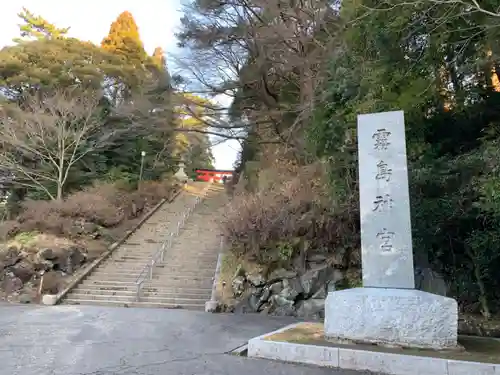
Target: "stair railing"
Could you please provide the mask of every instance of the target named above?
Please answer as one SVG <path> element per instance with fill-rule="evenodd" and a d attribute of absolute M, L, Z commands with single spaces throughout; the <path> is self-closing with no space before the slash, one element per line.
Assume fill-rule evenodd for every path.
<path fill-rule="evenodd" d="M 186 222 L 200 202 L 205 197 L 210 186 L 210 185 L 202 191 L 200 196 L 196 197 L 194 204 L 187 209 L 182 215 L 180 220 L 177 223 L 176 229 L 171 233 L 152 257 L 150 261 L 146 264 L 139 275 L 136 280 L 136 301 L 140 301 L 140 296 L 144 283 L 148 280 L 152 280 L 154 267 L 158 263 L 163 263 L 165 254 L 173 245 L 175 239 L 184 227 Z"/>

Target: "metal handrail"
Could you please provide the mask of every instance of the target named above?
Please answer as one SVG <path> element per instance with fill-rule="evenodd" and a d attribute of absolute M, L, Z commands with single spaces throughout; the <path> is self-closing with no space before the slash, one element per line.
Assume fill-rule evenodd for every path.
<path fill-rule="evenodd" d="M 152 280 L 154 267 L 159 262 L 163 263 L 165 252 L 171 248 L 173 244 L 174 238 L 178 236 L 180 232 L 183 228 L 187 220 L 197 206 L 205 196 L 210 186 L 210 185 L 202 191 L 201 196 L 196 197 L 194 204 L 190 207 L 182 214 L 182 218 L 177 222 L 177 226 L 174 232 L 171 232 L 167 239 L 162 244 L 160 248 L 153 255 L 150 261 L 143 268 L 136 280 L 136 301 L 140 301 L 140 293 L 146 280 Z"/>

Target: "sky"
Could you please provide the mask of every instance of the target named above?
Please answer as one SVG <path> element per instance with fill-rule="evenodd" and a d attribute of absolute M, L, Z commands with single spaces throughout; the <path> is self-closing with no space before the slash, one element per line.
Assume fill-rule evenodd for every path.
<path fill-rule="evenodd" d="M 0 6 L 0 48 L 7 45 L 13 44 L 12 39 L 20 35 L 18 26 L 20 19 L 16 16 L 24 6 L 33 13 L 41 16 L 60 27 L 70 27 L 70 36 L 99 44 L 104 36 L 108 33 L 110 25 L 120 13 L 126 10 L 132 13 L 138 25 L 141 37 L 147 52 L 151 54 L 156 46 L 162 47 L 167 53 L 175 53 L 176 47 L 176 39 L 174 34 L 180 25 L 181 11 L 181 0 L 91 0 L 81 1 L 47 0 L 4 0 Z M 214 147 L 212 151 L 215 158 L 215 167 L 219 169 L 232 169 L 237 156 L 239 145 L 235 140 L 225 142 Z"/>

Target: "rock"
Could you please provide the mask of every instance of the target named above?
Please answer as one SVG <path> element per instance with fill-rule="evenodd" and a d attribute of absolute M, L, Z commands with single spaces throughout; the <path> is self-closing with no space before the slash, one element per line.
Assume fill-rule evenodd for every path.
<path fill-rule="evenodd" d="M 293 306 L 293 301 L 290 300 L 281 295 L 275 295 L 271 297 L 270 301 L 272 306 L 277 307 L 289 306 Z"/>
<path fill-rule="evenodd" d="M 260 302 L 260 298 L 257 296 L 253 294 L 248 298 L 248 305 L 250 308 L 252 312 L 257 312 L 261 306 L 263 304 L 261 303 Z"/>
<path fill-rule="evenodd" d="M 251 274 L 247 274 L 246 277 L 249 283 L 257 287 L 265 285 L 266 281 L 266 280 L 262 274 L 258 273 L 255 273 Z"/>
<path fill-rule="evenodd" d="M 232 281 L 232 286 L 231 284 L 233 295 L 236 297 L 241 296 L 245 289 L 245 277 L 241 276 L 236 276 Z"/>
<path fill-rule="evenodd" d="M 246 293 L 246 294 L 242 296 L 241 300 L 234 305 L 234 313 L 238 314 L 251 313 L 257 312 L 257 304 L 256 297 L 247 292 Z"/>
<path fill-rule="evenodd" d="M 321 318 L 324 314 L 325 303 L 325 299 L 311 299 L 305 300 L 300 302 L 297 308 L 296 316 L 300 317 L 309 318 L 313 317 L 317 317 Z"/>
<path fill-rule="evenodd" d="M 264 288 L 260 297 L 259 302 L 259 303 L 263 304 L 263 303 L 267 302 L 271 295 L 271 291 L 269 287 L 265 287 L 267 288 Z"/>
<path fill-rule="evenodd" d="M 57 254 L 57 259 L 54 260 L 54 270 L 60 270 L 68 274 L 73 274 L 74 270 L 84 263 L 86 259 L 86 255 L 77 247 L 74 246 L 67 249 L 59 251 Z"/>
<path fill-rule="evenodd" d="M 57 256 L 53 250 L 49 248 L 45 248 L 38 251 L 37 256 L 37 258 L 43 261 L 44 260 L 54 260 L 58 257 Z"/>
<path fill-rule="evenodd" d="M 272 313 L 273 315 L 278 316 L 295 316 L 296 314 L 296 312 L 293 306 L 291 305 L 287 305 L 285 306 L 281 306 L 276 308 Z"/>
<path fill-rule="evenodd" d="M 308 296 L 313 293 L 312 292 L 315 278 L 317 277 L 317 272 L 315 271 L 308 271 L 300 277 L 300 281 L 303 291 L 303 293 L 307 296 Z"/>
<path fill-rule="evenodd" d="M 275 270 L 269 275 L 268 281 L 269 283 L 273 283 L 280 280 L 293 278 L 297 276 L 297 273 L 294 271 L 290 271 L 284 269 L 284 268 L 280 268 Z"/>
<path fill-rule="evenodd" d="M 8 249 L 4 250 L 5 249 L 0 249 L 0 262 L 3 264 L 4 268 L 10 267 L 14 265 L 22 259 L 21 251 L 14 247 L 9 247 Z"/>
<path fill-rule="evenodd" d="M 313 263 L 323 263 L 327 260 L 327 256 L 325 254 L 311 253 L 313 254 L 309 254 L 307 258 L 307 261 Z"/>
<path fill-rule="evenodd" d="M 423 268 L 415 267 L 415 281 L 416 289 L 443 296 L 447 296 L 448 292 L 448 287 L 446 282 L 442 276 L 429 268 Z"/>
<path fill-rule="evenodd" d="M 323 286 L 315 293 L 313 294 L 312 299 L 326 299 L 327 295 L 327 286 Z M 333 285 L 335 284 L 330 282 L 328 285 Z"/>
<path fill-rule="evenodd" d="M 329 283 L 336 283 L 344 279 L 344 275 L 342 271 L 325 265 L 324 266 L 311 270 L 306 273 L 300 277 L 300 282 L 304 291 L 304 297 L 309 298 L 320 289 Z"/>
<path fill-rule="evenodd" d="M 23 283 L 21 279 L 17 277 L 13 276 L 8 276 L 7 278 L 6 276 L 2 283 L 2 289 L 5 293 L 10 294 L 19 290 L 23 288 Z"/>
<path fill-rule="evenodd" d="M 265 315 L 269 315 L 271 308 L 271 306 L 269 305 L 265 305 L 267 306 L 264 306 L 260 312 L 260 314 Z"/>
<path fill-rule="evenodd" d="M 270 289 L 271 294 L 278 294 L 282 291 L 284 287 L 283 288 L 283 283 L 280 281 L 274 283 L 269 286 L 269 291 Z"/>
<path fill-rule="evenodd" d="M 33 276 L 35 273 L 34 265 L 27 261 L 24 260 L 11 267 L 13 274 L 17 277 L 24 283 L 28 282 Z"/>
<path fill-rule="evenodd" d="M 299 274 L 305 272 L 306 268 L 306 253 L 303 251 L 302 251 L 298 254 L 299 255 L 294 257 L 292 262 L 293 266 L 293 269 L 297 270 Z"/>
<path fill-rule="evenodd" d="M 51 271 L 44 274 L 43 277 L 42 293 L 53 294 L 57 294 L 59 291 L 61 284 L 62 275 L 58 272 L 54 271 Z"/>
<path fill-rule="evenodd" d="M 281 297 L 285 298 L 286 300 L 293 301 L 296 299 L 299 293 L 294 289 L 290 287 L 285 287 L 278 296 Z"/>
<path fill-rule="evenodd" d="M 288 282 L 288 287 L 289 287 L 296 291 L 298 295 L 304 293 L 304 290 L 301 284 L 301 282 L 299 278 L 295 278 L 293 279 L 289 279 Z"/>
<path fill-rule="evenodd" d="M 295 314 L 295 310 L 293 306 L 293 301 L 288 300 L 282 296 L 278 295 L 272 296 L 270 301 L 271 303 L 268 312 L 273 315 L 278 316 L 292 316 Z"/>
<path fill-rule="evenodd" d="M 263 291 L 263 288 L 252 287 L 250 290 L 250 293 L 255 296 L 260 298 L 261 295 Z"/>
<path fill-rule="evenodd" d="M 26 294 L 22 294 L 19 298 L 19 302 L 24 304 L 28 304 L 33 302 L 33 298 L 30 294 L 24 293 Z"/>

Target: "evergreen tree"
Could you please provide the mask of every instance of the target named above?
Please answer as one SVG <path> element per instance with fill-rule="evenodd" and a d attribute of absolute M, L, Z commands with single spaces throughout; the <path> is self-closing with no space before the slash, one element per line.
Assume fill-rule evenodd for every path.
<path fill-rule="evenodd" d="M 141 64 L 145 61 L 147 57 L 143 43 L 140 38 L 138 27 L 131 13 L 124 10 L 110 26 L 110 30 L 108 34 L 101 43 L 101 47 L 105 50 L 126 57 L 129 61 L 133 61 L 136 65 Z"/>
<path fill-rule="evenodd" d="M 23 10 L 17 15 L 24 21 L 20 26 L 19 24 L 22 38 L 16 38 L 14 41 L 39 39 L 37 40 L 48 39 L 62 39 L 66 36 L 70 28 L 59 28 L 42 17 L 34 14 L 27 9 L 23 7 Z"/>

